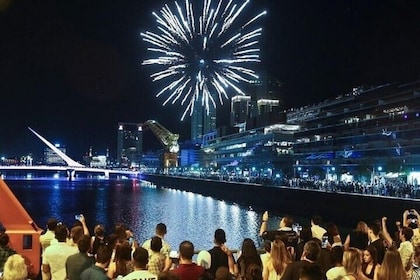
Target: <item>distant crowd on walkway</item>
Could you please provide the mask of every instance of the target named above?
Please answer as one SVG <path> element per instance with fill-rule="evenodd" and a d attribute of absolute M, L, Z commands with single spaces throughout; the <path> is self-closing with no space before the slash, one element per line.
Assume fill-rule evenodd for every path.
<path fill-rule="evenodd" d="M 214 176 L 202 174 L 199 178 L 210 179 L 215 179 L 225 181 L 229 181 L 261 184 L 265 185 L 280 186 L 326 191 L 329 192 L 339 192 L 363 194 L 369 195 L 395 197 L 420 199 L 420 187 L 414 184 L 410 184 L 400 180 L 376 180 L 372 183 L 355 181 L 346 181 L 322 179 L 314 177 L 301 178 L 297 177 L 293 178 L 279 178 L 267 176 L 246 177 L 234 176 Z"/>
<path fill-rule="evenodd" d="M 239 251 L 234 253 L 226 246 L 227 238 L 225 230 L 216 228 L 213 238 L 214 248 L 197 252 L 192 241 L 182 240 L 175 251 L 164 239 L 168 229 L 164 223 L 157 223 L 153 237 L 142 242 L 134 239 L 135 235 L 122 224 L 116 224 L 112 233 L 106 235 L 105 228 L 101 225 L 96 225 L 91 236 L 82 214 L 70 229 L 53 218 L 49 219 L 46 230 L 40 237 L 42 252 L 42 280 L 106 280 L 110 279 L 135 280 L 341 280 L 420 280 L 420 214 L 414 209 L 403 211 L 402 221 L 395 221 L 396 232 L 389 232 L 386 217 L 367 223 L 361 220 L 347 236 L 341 236 L 338 227 L 332 223 L 324 224 L 320 216 L 314 215 L 309 224 L 300 228 L 295 228 L 293 218 L 285 214 L 276 229 L 268 229 L 269 214 L 266 210 L 262 217 L 259 235 L 264 240 L 262 249 L 257 247 L 252 239 L 245 238 Z M 22 256 L 16 253 L 10 245 L 6 229 L 0 227 L 0 269 L 2 280 L 26 280 L 30 274 Z"/>

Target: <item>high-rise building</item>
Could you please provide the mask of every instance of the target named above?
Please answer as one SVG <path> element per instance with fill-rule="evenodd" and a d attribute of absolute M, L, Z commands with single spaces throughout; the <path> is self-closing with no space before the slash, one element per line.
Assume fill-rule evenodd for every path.
<path fill-rule="evenodd" d="M 191 140 L 195 143 L 201 143 L 202 141 L 203 135 L 212 132 L 216 130 L 216 109 L 211 103 L 209 106 L 209 110 L 208 114 L 202 103 L 201 98 L 200 100 L 196 100 L 194 106 L 194 110 L 191 116 Z"/>
<path fill-rule="evenodd" d="M 118 126 L 117 156 L 118 162 L 121 167 L 138 167 L 140 162 L 143 150 L 142 149 L 143 140 L 142 123 L 119 123 Z"/>
<path fill-rule="evenodd" d="M 251 97 L 249 96 L 238 95 L 231 98 L 231 126 L 235 126 L 246 122 L 250 115 L 250 105 Z"/>

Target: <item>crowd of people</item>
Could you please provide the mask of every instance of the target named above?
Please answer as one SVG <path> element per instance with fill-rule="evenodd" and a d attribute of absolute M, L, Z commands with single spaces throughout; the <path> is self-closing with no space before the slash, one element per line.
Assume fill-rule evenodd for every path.
<path fill-rule="evenodd" d="M 253 239 L 245 238 L 239 251 L 234 253 L 226 245 L 226 232 L 222 229 L 216 229 L 214 233 L 214 247 L 208 250 L 196 251 L 192 242 L 187 240 L 181 242 L 175 251 L 165 240 L 167 229 L 165 224 L 157 223 L 153 237 L 143 242 L 135 240 L 133 233 L 122 224 L 116 224 L 112 233 L 107 234 L 103 225 L 96 225 L 91 236 L 83 214 L 70 229 L 53 218 L 49 219 L 46 230 L 40 237 L 42 252 L 42 265 L 41 274 L 42 280 L 105 280 L 109 279 L 128 280 L 312 280 L 369 280 L 420 280 L 420 252 L 419 213 L 415 209 L 403 211 L 402 220 L 395 223 L 396 229 L 395 233 L 389 232 L 387 217 L 368 223 L 362 221 L 346 236 L 341 236 L 338 227 L 332 223 L 324 224 L 320 216 L 313 215 L 310 224 L 298 229 L 293 228 L 293 218 L 287 214 L 280 220 L 278 229 L 267 228 L 269 216 L 267 210 L 262 216 L 260 235 L 263 240 L 264 248 L 257 248 Z M 28 278 L 28 273 L 24 258 L 10 247 L 7 233 L 4 229 L 0 234 L 0 269 L 2 280 L 24 280 Z"/>

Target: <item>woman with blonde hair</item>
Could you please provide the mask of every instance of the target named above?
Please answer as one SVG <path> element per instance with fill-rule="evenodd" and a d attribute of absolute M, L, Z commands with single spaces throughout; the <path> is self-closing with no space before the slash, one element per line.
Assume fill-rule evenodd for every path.
<path fill-rule="evenodd" d="M 349 248 L 348 250 L 344 251 L 343 256 L 343 266 L 346 272 L 346 275 L 341 279 L 348 280 L 353 280 L 366 279 L 363 277 L 362 270 L 362 259 L 358 249 L 354 248 Z"/>
<path fill-rule="evenodd" d="M 283 241 L 277 239 L 272 242 L 271 246 L 270 255 L 267 261 L 267 265 L 263 269 L 263 280 L 279 280 L 283 274 L 288 264 L 292 262 L 292 258 L 285 245 Z"/>
<path fill-rule="evenodd" d="M 27 278 L 28 272 L 27 267 L 24 259 L 21 255 L 17 254 L 13 255 L 9 256 L 4 266 L 4 268 L 2 280 L 23 280 Z"/>
<path fill-rule="evenodd" d="M 386 251 L 383 261 L 379 269 L 378 268 L 375 272 L 374 280 L 407 280 L 405 269 L 404 269 L 400 255 L 398 251 L 395 247 L 392 247 Z"/>

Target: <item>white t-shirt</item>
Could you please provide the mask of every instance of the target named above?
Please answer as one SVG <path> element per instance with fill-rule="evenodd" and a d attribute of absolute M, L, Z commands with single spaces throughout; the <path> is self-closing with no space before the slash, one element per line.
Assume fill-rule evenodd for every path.
<path fill-rule="evenodd" d="M 61 280 L 66 278 L 66 273 L 65 264 L 68 257 L 75 254 L 79 252 L 77 247 L 70 246 L 64 242 L 57 242 L 56 244 L 52 244 L 46 248 L 43 255 L 42 264 L 49 265 L 51 273 L 52 280 Z"/>
<path fill-rule="evenodd" d="M 326 273 L 327 280 L 332 280 L 339 279 L 340 276 L 345 276 L 347 274 L 343 266 L 339 266 L 341 267 L 334 267 L 328 270 Z"/>
<path fill-rule="evenodd" d="M 123 277 L 122 280 L 157 280 L 158 277 L 155 275 L 146 270 L 136 270 Z"/>

